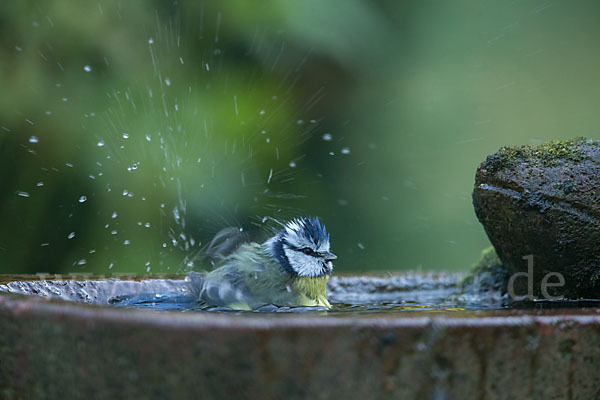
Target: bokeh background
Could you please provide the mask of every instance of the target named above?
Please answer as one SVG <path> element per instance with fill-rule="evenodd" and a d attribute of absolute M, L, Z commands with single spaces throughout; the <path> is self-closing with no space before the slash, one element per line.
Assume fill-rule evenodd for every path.
<path fill-rule="evenodd" d="M 233 225 L 250 239 L 263 240 L 277 223 L 302 214 L 319 215 L 331 233 L 334 251 L 339 254 L 338 272 L 399 269 L 466 270 L 489 243 L 472 210 L 471 195 L 476 165 L 503 145 L 529 144 L 580 136 L 598 138 L 600 4 L 594 1 L 413 1 L 183 1 L 48 1 L 8 2 L 0 7 L 0 222 L 0 273 L 179 273 L 202 266 L 202 250 L 218 230 Z"/>

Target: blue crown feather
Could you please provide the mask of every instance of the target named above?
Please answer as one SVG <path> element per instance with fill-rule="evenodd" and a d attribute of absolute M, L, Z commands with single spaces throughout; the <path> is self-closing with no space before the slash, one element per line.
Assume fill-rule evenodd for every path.
<path fill-rule="evenodd" d="M 325 226 L 321 224 L 317 217 L 301 217 L 290 221 L 286 224 L 285 229 L 299 236 L 301 236 L 312 242 L 317 246 L 319 246 L 326 242 L 329 242 L 329 235 L 326 230 Z"/>

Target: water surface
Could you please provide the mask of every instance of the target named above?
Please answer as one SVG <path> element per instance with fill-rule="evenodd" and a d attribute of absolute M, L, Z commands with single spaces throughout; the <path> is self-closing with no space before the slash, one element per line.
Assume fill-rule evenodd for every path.
<path fill-rule="evenodd" d="M 499 298 L 463 295 L 458 286 L 463 274 L 453 273 L 410 273 L 351 276 L 332 276 L 328 286 L 328 296 L 332 306 L 331 311 L 321 307 L 278 307 L 274 305 L 266 305 L 254 311 L 237 311 L 222 307 L 202 307 L 190 293 L 189 282 L 181 277 L 162 279 L 143 277 L 121 279 L 51 280 L 42 280 L 34 276 L 5 276 L 0 279 L 0 291 L 22 294 L 26 294 L 90 304 L 161 311 L 193 312 L 254 313 L 310 313 L 327 314 L 408 312 L 413 313 L 456 312 L 478 310 L 492 310 L 506 307 L 505 302 Z"/>

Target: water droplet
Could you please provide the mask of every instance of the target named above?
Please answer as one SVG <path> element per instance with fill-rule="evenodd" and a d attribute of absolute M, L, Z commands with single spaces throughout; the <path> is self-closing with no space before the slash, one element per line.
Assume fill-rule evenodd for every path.
<path fill-rule="evenodd" d="M 28 143 L 34 143 L 34 144 L 39 142 L 39 138 L 35 136 L 31 136 L 28 141 L 30 142 Z"/>
<path fill-rule="evenodd" d="M 122 137 L 125 139 L 128 139 L 129 138 L 129 134 L 127 133 L 122 133 Z"/>
<path fill-rule="evenodd" d="M 73 168 L 73 164 L 69 163 L 65 163 L 66 166 L 70 168 Z"/>
<path fill-rule="evenodd" d="M 113 235 L 115 235 L 119 232 L 116 230 L 112 230 L 111 233 Z"/>
<path fill-rule="evenodd" d="M 357 246 L 362 250 L 366 249 L 365 248 L 365 247 L 362 243 L 358 242 L 360 243 L 357 243 Z"/>
<path fill-rule="evenodd" d="M 17 194 L 18 196 L 22 197 L 26 197 L 26 198 L 30 197 L 30 194 L 27 192 L 22 191 L 18 191 Z"/>
<path fill-rule="evenodd" d="M 151 226 L 150 222 L 147 222 L 143 225 L 147 228 L 150 228 Z"/>
<path fill-rule="evenodd" d="M 123 196 L 127 196 L 129 193 L 130 192 L 126 189 L 124 189 L 122 193 Z"/>
<path fill-rule="evenodd" d="M 265 110 L 260 110 L 259 113 L 259 115 L 264 115 L 265 114 Z"/>
<path fill-rule="evenodd" d="M 148 42 L 149 44 L 153 44 L 154 42 L 153 38 L 149 38 Z"/>
<path fill-rule="evenodd" d="M 295 168 L 296 167 L 296 163 L 294 161 L 290 161 L 289 165 L 291 168 Z"/>
<path fill-rule="evenodd" d="M 123 244 L 125 245 L 129 245 L 131 243 L 130 240 L 124 240 Z"/>
<path fill-rule="evenodd" d="M 92 67 L 89 65 L 85 65 L 83 68 L 85 72 L 90 72 L 92 71 Z"/>
<path fill-rule="evenodd" d="M 163 248 L 166 248 L 167 247 L 167 243 L 165 241 L 162 245 Z"/>
<path fill-rule="evenodd" d="M 67 238 L 70 239 L 74 238 L 76 234 L 74 233 L 76 232 L 72 232 L 68 234 Z"/>
<path fill-rule="evenodd" d="M 301 125 L 305 122 L 301 119 L 299 120 L 297 120 L 297 124 L 300 125 Z"/>
<path fill-rule="evenodd" d="M 63 102 L 67 102 L 68 100 L 68 98 L 64 97 L 62 99 Z"/>
<path fill-rule="evenodd" d="M 118 215 L 116 211 L 114 211 L 111 216 L 112 219 L 116 219 Z"/>
<path fill-rule="evenodd" d="M 151 140 L 151 138 L 150 134 L 146 134 L 145 137 L 148 142 L 152 141 Z"/>
<path fill-rule="evenodd" d="M 167 76 L 165 79 L 165 84 L 168 86 L 172 85 L 171 84 L 171 82 L 169 78 Z"/>
<path fill-rule="evenodd" d="M 324 141 L 328 141 L 328 142 L 332 140 L 333 138 L 331 134 L 330 133 L 327 133 L 323 134 L 322 138 Z"/>
<path fill-rule="evenodd" d="M 347 155 L 351 153 L 350 149 L 347 147 L 345 147 L 341 149 L 341 154 Z"/>
<path fill-rule="evenodd" d="M 110 269 L 112 269 L 114 265 L 114 263 L 110 263 L 108 267 Z"/>
<path fill-rule="evenodd" d="M 41 243 L 40 245 L 41 247 L 45 247 L 50 245 L 50 243 L 46 242 L 45 243 Z"/>
<path fill-rule="evenodd" d="M 86 259 L 82 259 L 78 261 L 77 264 L 77 265 L 81 266 L 87 264 L 87 260 Z"/>
<path fill-rule="evenodd" d="M 103 147 L 105 144 L 103 140 L 101 140 L 97 142 L 97 146 L 99 147 Z"/>
<path fill-rule="evenodd" d="M 87 199 L 88 198 L 84 195 L 83 195 L 78 199 L 79 203 L 84 203 Z"/>
<path fill-rule="evenodd" d="M 44 186 L 44 182 L 39 182 L 35 185 L 38 187 L 43 187 Z"/>

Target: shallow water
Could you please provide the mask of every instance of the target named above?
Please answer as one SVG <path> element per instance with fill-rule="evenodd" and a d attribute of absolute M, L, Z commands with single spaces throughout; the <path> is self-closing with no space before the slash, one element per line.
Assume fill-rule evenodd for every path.
<path fill-rule="evenodd" d="M 321 307 L 279 307 L 272 305 L 266 305 L 254 311 L 237 311 L 222 307 L 201 307 L 190 293 L 186 279 L 148 279 L 144 277 L 134 279 L 39 280 L 39 277 L 5 276 L 0 279 L 0 291 L 13 293 L 34 295 L 83 303 L 163 311 L 194 312 L 261 313 L 295 313 L 302 312 L 324 314 L 411 312 L 411 313 L 452 312 L 499 309 L 506 307 L 505 302 L 498 298 L 460 295 L 458 287 L 462 274 L 452 273 L 404 273 L 394 274 L 359 276 L 335 276 L 331 278 L 328 287 L 328 297 L 332 305 L 331 311 Z"/>
<path fill-rule="evenodd" d="M 71 301 L 81 303 L 132 309 L 142 309 L 167 312 L 204 312 L 254 314 L 304 313 L 308 315 L 340 315 L 402 313 L 406 315 L 416 315 L 436 313 L 455 313 L 462 316 L 474 316 L 473 312 L 509 309 L 534 311 L 540 309 L 572 309 L 593 308 L 600 311 L 600 299 L 586 299 L 574 301 L 537 301 L 511 302 L 506 298 L 493 293 L 463 293 L 460 284 L 463 274 L 457 273 L 436 273 L 408 272 L 404 273 L 355 276 L 333 276 L 328 285 L 328 298 L 332 305 L 330 310 L 320 307 L 281 307 L 266 305 L 254 311 L 239 311 L 221 307 L 202 307 L 190 293 L 189 282 L 182 277 L 159 278 L 144 276 L 131 276 L 119 279 L 88 276 L 83 280 L 72 279 L 64 280 L 59 277 L 43 279 L 34 275 L 0 275 L 0 292 L 40 296 L 45 298 Z"/>

